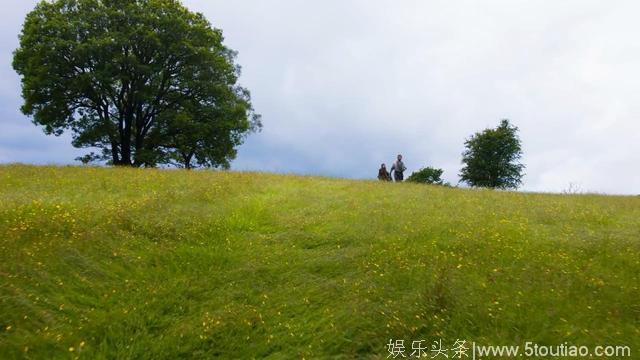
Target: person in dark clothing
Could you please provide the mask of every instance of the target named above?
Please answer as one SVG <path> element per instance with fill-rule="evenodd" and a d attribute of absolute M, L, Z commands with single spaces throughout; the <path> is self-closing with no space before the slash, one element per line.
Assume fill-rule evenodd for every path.
<path fill-rule="evenodd" d="M 403 174 L 405 170 L 406 172 L 406 167 L 402 161 L 403 156 L 400 153 L 397 157 L 397 159 L 393 164 L 390 171 L 390 174 L 393 174 L 393 177 L 397 183 L 403 181 Z"/>
<path fill-rule="evenodd" d="M 386 164 L 382 163 L 378 173 L 378 179 L 381 181 L 391 181 L 391 177 L 389 173 L 386 168 Z"/>

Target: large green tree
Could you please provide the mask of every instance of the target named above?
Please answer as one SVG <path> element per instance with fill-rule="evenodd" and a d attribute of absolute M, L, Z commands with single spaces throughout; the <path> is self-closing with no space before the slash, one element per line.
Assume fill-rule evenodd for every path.
<path fill-rule="evenodd" d="M 88 155 L 85 160 L 105 160 L 115 165 L 138 166 L 178 163 L 185 167 L 202 166 L 225 167 L 235 155 L 235 147 L 241 143 L 247 134 L 260 128 L 260 118 L 253 110 L 248 91 L 237 84 L 240 70 L 235 63 L 236 53 L 224 45 L 221 30 L 213 28 L 202 14 L 191 12 L 176 0 L 57 0 L 40 2 L 27 16 L 20 39 L 20 47 L 15 51 L 13 67 L 22 77 L 24 104 L 21 111 L 33 117 L 34 124 L 43 126 L 45 133 L 59 135 L 66 131 L 72 131 L 74 147 L 101 149 L 101 153 Z"/>
<path fill-rule="evenodd" d="M 461 180 L 472 186 L 505 189 L 516 189 L 522 182 L 524 165 L 519 162 L 522 156 L 521 143 L 517 133 L 519 129 L 511 124 L 508 119 L 503 119 L 499 126 L 493 129 L 486 129 L 473 135 L 465 141 L 465 149 L 462 160 L 463 166 L 460 175 Z"/>

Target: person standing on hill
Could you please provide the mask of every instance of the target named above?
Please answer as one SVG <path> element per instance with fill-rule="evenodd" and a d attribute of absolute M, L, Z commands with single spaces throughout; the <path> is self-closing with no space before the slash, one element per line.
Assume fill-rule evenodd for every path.
<path fill-rule="evenodd" d="M 378 179 L 381 181 L 391 181 L 391 177 L 389 173 L 386 168 L 386 164 L 382 163 L 378 173 Z"/>
<path fill-rule="evenodd" d="M 393 177 L 397 183 L 403 181 L 403 174 L 406 169 L 406 167 L 402 161 L 403 156 L 400 153 L 397 157 L 397 159 L 393 164 L 390 171 L 390 174 L 393 174 Z"/>

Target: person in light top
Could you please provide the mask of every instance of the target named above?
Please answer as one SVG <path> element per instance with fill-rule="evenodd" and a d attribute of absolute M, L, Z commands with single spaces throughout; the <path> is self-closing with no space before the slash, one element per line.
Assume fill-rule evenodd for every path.
<path fill-rule="evenodd" d="M 390 175 L 391 173 L 396 182 L 400 182 L 403 181 L 403 174 L 406 169 L 407 169 L 402 160 L 403 157 L 400 153 L 397 157 L 397 159 L 393 164 L 390 171 Z"/>

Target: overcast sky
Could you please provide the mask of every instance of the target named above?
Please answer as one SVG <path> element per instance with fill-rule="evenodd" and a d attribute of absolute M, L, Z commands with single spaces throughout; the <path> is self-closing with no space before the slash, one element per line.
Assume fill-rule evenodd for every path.
<path fill-rule="evenodd" d="M 264 131 L 249 138 L 231 167 L 238 170 L 259 170 L 373 179 L 381 162 L 390 164 L 397 153 L 403 153 L 410 172 L 426 165 L 444 168 L 447 181 L 457 183 L 464 138 L 479 130 L 497 125 L 502 118 L 508 118 L 521 129 L 526 168 L 524 191 L 563 191 L 572 183 L 585 191 L 630 194 L 640 194 L 640 21 L 640 1 L 537 0 L 530 1 L 420 0 L 303 1 L 295 0 L 185 0 L 184 5 L 203 14 L 226 35 L 226 45 L 239 52 L 238 62 L 243 68 L 241 83 L 251 90 L 255 109 L 263 115 Z M 17 110 L 21 104 L 19 79 L 11 67 L 12 51 L 18 46 L 17 37 L 26 14 L 36 4 L 36 0 L 4 0 L 0 21 L 0 162 L 51 163 L 66 164 L 85 152 L 71 147 L 69 137 L 48 137 Z"/>

